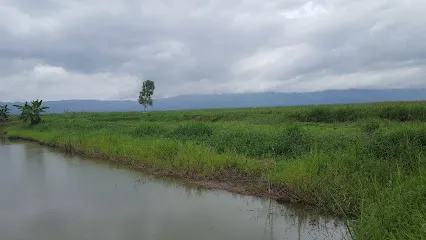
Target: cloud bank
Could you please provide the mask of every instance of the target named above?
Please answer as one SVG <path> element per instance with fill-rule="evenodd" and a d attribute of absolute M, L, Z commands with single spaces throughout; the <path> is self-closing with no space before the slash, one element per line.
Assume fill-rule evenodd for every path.
<path fill-rule="evenodd" d="M 0 101 L 16 101 L 40 98 L 48 100 L 71 99 L 136 99 L 142 80 L 149 79 L 156 81 L 156 97 L 167 97 L 185 94 L 235 93 L 268 91 L 289 92 L 316 91 L 330 89 L 365 88 L 397 88 L 426 87 L 426 32 L 422 30 L 426 24 L 424 16 L 425 0 L 360 0 L 356 1 L 336 0 L 275 0 L 263 1 L 253 0 L 209 1 L 187 0 L 178 1 L 168 0 L 37 0 L 3 0 L 0 4 Z"/>

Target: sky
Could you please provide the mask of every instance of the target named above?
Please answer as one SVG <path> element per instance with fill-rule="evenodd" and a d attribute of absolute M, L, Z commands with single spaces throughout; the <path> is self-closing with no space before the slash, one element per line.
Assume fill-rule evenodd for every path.
<path fill-rule="evenodd" d="M 426 1 L 422 0 L 266 0 L 83 0 L 0 0 L 0 101 L 20 101 L 40 98 L 46 100 L 75 99 L 136 99 L 143 80 L 150 79 L 156 82 L 155 98 L 161 98 L 189 94 L 212 94 L 258 92 L 302 92 L 356 88 L 382 89 L 387 88 L 426 88 L 426 19 L 425 15 Z"/>

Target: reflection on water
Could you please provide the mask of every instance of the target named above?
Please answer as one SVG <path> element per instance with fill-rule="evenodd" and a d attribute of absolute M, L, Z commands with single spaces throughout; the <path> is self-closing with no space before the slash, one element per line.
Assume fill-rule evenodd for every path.
<path fill-rule="evenodd" d="M 249 239 L 279 240 L 286 239 L 342 239 L 346 229 L 339 222 L 319 216 L 312 216 L 298 208 L 289 208 L 268 199 L 243 196 L 222 191 L 207 190 L 163 179 L 156 179 L 130 170 L 91 160 L 84 160 L 74 156 L 65 155 L 31 143 L 9 143 L 2 140 L 0 146 L 0 239 L 106 239 Z"/>

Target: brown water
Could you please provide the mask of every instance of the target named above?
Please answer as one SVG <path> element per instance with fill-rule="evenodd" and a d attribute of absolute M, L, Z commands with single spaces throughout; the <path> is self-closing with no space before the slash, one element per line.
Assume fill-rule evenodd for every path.
<path fill-rule="evenodd" d="M 104 162 L 83 159 L 59 153 L 32 143 L 10 142 L 0 139 L 0 240 L 65 240 L 69 239 L 106 240 L 130 239 L 159 240 L 168 239 L 179 240 L 242 239 L 246 240 L 301 239 L 307 240 L 316 239 L 342 239 L 346 231 L 344 227 L 335 220 L 317 216 L 312 216 L 300 209 L 295 209 L 278 204 L 268 199 L 243 196 L 223 191 L 216 191 L 190 187 L 173 181 L 156 179 L 131 170 L 110 165 Z"/>

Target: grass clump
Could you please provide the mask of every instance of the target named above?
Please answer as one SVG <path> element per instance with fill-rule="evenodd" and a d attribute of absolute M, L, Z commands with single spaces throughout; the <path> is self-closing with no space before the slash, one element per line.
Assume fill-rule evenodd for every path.
<path fill-rule="evenodd" d="M 418 159 L 424 155 L 426 146 L 426 128 L 419 129 L 415 128 L 400 127 L 388 131 L 377 134 L 375 136 L 365 140 L 363 151 L 366 156 L 370 158 L 384 160 L 394 164 L 398 164 L 400 167 L 412 169 L 416 167 Z"/>
<path fill-rule="evenodd" d="M 266 133 L 261 131 L 251 130 L 246 129 L 237 127 L 237 128 L 223 129 L 217 133 L 216 133 L 209 139 L 208 144 L 214 148 L 219 153 L 230 152 L 250 157 L 260 158 L 273 152 L 272 142 L 272 138 Z"/>
<path fill-rule="evenodd" d="M 313 142 L 312 136 L 305 130 L 301 127 L 297 125 L 293 125 L 284 129 L 275 136 L 272 143 L 274 156 L 295 157 L 300 156 L 305 153 L 311 150 Z"/>
<path fill-rule="evenodd" d="M 360 124 L 359 124 L 362 131 L 367 134 L 372 134 L 379 130 L 380 126 L 380 120 L 375 118 L 370 118 L 372 119 L 367 119 L 360 122 Z"/>
<path fill-rule="evenodd" d="M 213 127 L 209 125 L 203 123 L 199 123 L 195 122 L 196 123 L 187 123 L 180 125 L 170 133 L 171 138 L 183 139 L 188 140 L 195 139 L 199 140 L 208 138 L 209 137 L 213 134 Z"/>
<path fill-rule="evenodd" d="M 133 130 L 132 135 L 132 136 L 137 137 L 143 137 L 156 136 L 160 136 L 166 133 L 167 133 L 167 129 L 163 126 L 158 124 L 150 124 L 142 123 Z"/>

